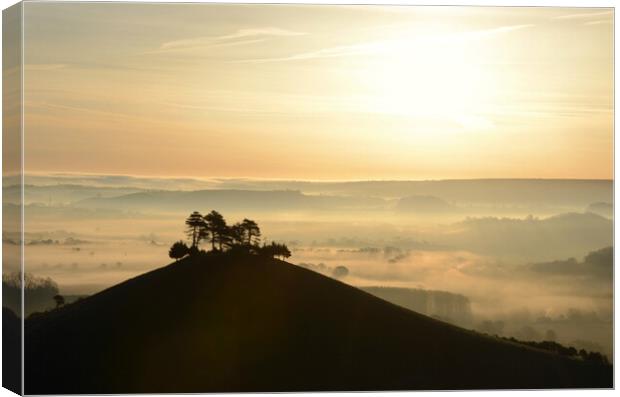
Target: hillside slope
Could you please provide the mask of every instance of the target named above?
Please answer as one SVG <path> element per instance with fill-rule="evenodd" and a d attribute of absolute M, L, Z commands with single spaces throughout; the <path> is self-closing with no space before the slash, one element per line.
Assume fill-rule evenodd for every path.
<path fill-rule="evenodd" d="M 612 387 L 612 368 L 569 359 L 466 331 L 396 306 L 357 289 L 308 270 L 280 261 L 249 256 L 215 255 L 184 260 L 134 278 L 62 309 L 28 319 L 26 323 L 25 393 L 30 394 L 256 391 L 368 390 L 508 388 Z"/>

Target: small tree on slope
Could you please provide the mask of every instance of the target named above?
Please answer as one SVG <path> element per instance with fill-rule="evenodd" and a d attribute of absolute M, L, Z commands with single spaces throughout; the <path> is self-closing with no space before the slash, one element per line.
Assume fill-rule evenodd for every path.
<path fill-rule="evenodd" d="M 169 254 L 170 258 L 174 259 L 177 261 L 182 258 L 189 254 L 189 249 L 187 245 L 182 241 L 176 241 L 171 247 L 169 251 Z"/>

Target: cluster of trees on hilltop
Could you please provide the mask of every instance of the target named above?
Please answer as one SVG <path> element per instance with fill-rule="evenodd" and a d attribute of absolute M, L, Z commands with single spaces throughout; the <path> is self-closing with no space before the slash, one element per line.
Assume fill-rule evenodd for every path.
<path fill-rule="evenodd" d="M 190 245 L 181 240 L 174 243 L 171 247 L 169 253 L 170 257 L 177 260 L 189 255 L 193 255 L 208 251 L 199 249 L 199 245 L 205 240 L 211 246 L 210 252 L 240 251 L 285 259 L 292 255 L 286 244 L 274 243 L 260 245 L 261 230 L 255 221 L 246 218 L 232 225 L 227 225 L 225 218 L 218 212 L 213 210 L 204 216 L 198 210 L 191 213 L 185 221 L 187 237 Z"/>

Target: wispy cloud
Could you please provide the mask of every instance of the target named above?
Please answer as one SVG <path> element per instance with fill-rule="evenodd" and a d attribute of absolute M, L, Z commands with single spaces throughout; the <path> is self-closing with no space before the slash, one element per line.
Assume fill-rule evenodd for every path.
<path fill-rule="evenodd" d="M 158 49 L 146 52 L 148 54 L 164 53 L 182 51 L 190 51 L 214 47 L 220 47 L 246 45 L 264 41 L 269 38 L 299 36 L 304 35 L 307 33 L 287 30 L 274 27 L 266 27 L 264 28 L 255 28 L 241 29 L 231 34 L 216 36 L 204 36 L 178 40 L 170 41 L 162 43 Z"/>
<path fill-rule="evenodd" d="M 583 19 L 602 16 L 608 15 L 612 15 L 614 11 L 605 11 L 603 12 L 591 12 L 579 13 L 567 14 L 553 17 L 553 19 Z"/>
<path fill-rule="evenodd" d="M 360 95 L 310 95 L 263 91 L 237 91 L 231 90 L 219 91 L 204 92 L 199 101 L 188 102 L 179 98 L 163 103 L 164 107 L 181 109 L 192 111 L 207 111 L 220 112 L 266 114 L 319 113 L 327 113 L 342 112 L 351 113 L 368 112 L 370 98 Z"/>
<path fill-rule="evenodd" d="M 63 64 L 26 64 L 24 68 L 28 71 L 45 71 L 63 69 L 67 67 L 69 65 Z"/>
<path fill-rule="evenodd" d="M 488 29 L 484 30 L 470 31 L 453 35 L 450 35 L 450 37 L 462 40 L 467 40 L 488 37 L 511 32 L 528 28 L 536 26 L 532 24 L 520 24 L 518 25 L 511 25 Z"/>
<path fill-rule="evenodd" d="M 109 111 L 99 109 L 96 104 L 86 105 L 87 106 L 55 103 L 44 101 L 31 100 L 23 102 L 26 110 L 33 118 L 42 114 L 50 115 L 63 118 L 67 120 L 66 124 L 79 124 L 81 121 L 78 114 L 86 115 L 92 122 L 93 116 L 99 116 L 94 120 L 100 120 L 101 117 L 108 121 L 117 120 L 129 121 L 137 123 L 150 125 L 157 124 L 161 125 L 162 121 L 154 118 L 146 117 L 131 112 L 131 107 L 127 107 L 128 111 Z M 67 113 L 73 117 L 66 118 Z"/>
<path fill-rule="evenodd" d="M 402 39 L 403 38 L 396 39 L 376 41 L 324 48 L 314 51 L 306 52 L 279 57 L 238 60 L 232 62 L 239 63 L 257 63 L 280 62 L 302 60 L 328 58 L 362 55 L 367 56 L 388 54 L 402 51 L 404 48 L 411 47 L 423 42 L 432 43 L 470 41 L 488 38 L 522 29 L 533 27 L 535 25 L 529 24 L 523 24 L 519 25 L 511 25 L 482 30 L 461 32 L 441 35 Z"/>
<path fill-rule="evenodd" d="M 398 41 L 379 41 L 373 42 L 332 47 L 301 53 L 281 57 L 251 59 L 232 61 L 236 63 L 260 63 L 277 62 L 301 60 L 327 58 L 348 56 L 361 55 L 375 55 L 389 51 L 389 48 Z"/>
<path fill-rule="evenodd" d="M 600 20 L 588 21 L 583 24 L 586 25 L 594 25 L 607 24 L 611 24 L 613 20 L 609 19 L 605 19 L 607 20 Z"/>

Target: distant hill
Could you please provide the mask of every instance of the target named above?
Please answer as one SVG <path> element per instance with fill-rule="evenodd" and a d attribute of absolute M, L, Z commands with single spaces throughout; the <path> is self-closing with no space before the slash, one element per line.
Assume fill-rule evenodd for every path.
<path fill-rule="evenodd" d="M 359 288 L 365 291 L 385 300 L 422 314 L 439 318 L 445 321 L 463 326 L 472 324 L 472 315 L 470 301 L 466 296 L 443 291 L 405 288 L 370 286 Z"/>
<path fill-rule="evenodd" d="M 240 179 L 221 179 L 216 187 L 220 189 L 259 189 L 263 190 L 278 189 L 293 189 L 308 193 L 318 193 L 355 196 L 360 195 L 387 198 L 398 198 L 414 195 L 436 196 L 453 203 L 484 203 L 534 205 L 575 206 L 584 207 L 590 203 L 598 201 L 611 202 L 613 198 L 613 180 L 545 179 L 470 179 L 401 181 L 393 180 L 325 182 L 307 181 L 279 181 Z"/>
<path fill-rule="evenodd" d="M 76 202 L 75 206 L 80 208 L 117 209 L 146 211 L 150 210 L 161 211 L 186 212 L 188 208 L 201 208 L 205 207 L 220 208 L 224 210 L 268 210 L 307 209 L 380 208 L 386 205 L 384 200 L 375 198 L 316 195 L 307 195 L 300 192 L 291 190 L 271 191 L 241 190 L 200 190 L 198 191 L 147 191 L 112 197 L 89 198 Z"/>
<path fill-rule="evenodd" d="M 28 184 L 39 185 L 82 185 L 92 187 L 109 187 L 160 190 L 202 190 L 206 189 L 229 190 L 294 190 L 309 194 L 320 194 L 340 196 L 360 196 L 390 198 L 400 198 L 413 195 L 424 195 L 440 197 L 452 203 L 490 203 L 503 204 L 513 203 L 537 205 L 572 206 L 583 208 L 594 202 L 613 202 L 613 180 L 543 179 L 478 179 L 444 180 L 409 180 L 325 181 L 273 180 L 233 178 L 224 178 L 204 180 L 181 178 L 163 178 L 110 175 L 90 175 L 68 174 L 32 175 L 28 174 L 26 179 Z M 19 178 L 8 177 L 6 184 L 19 184 Z"/>
<path fill-rule="evenodd" d="M 589 205 L 586 209 L 586 211 L 592 212 L 596 214 L 610 218 L 613 218 L 613 205 L 612 203 L 602 202 L 596 202 L 598 203 L 593 203 Z"/>
<path fill-rule="evenodd" d="M 581 262 L 573 258 L 548 262 L 529 264 L 529 269 L 537 273 L 551 275 L 556 274 L 567 275 L 581 278 L 583 283 L 583 278 L 592 278 L 599 279 L 607 283 L 611 286 L 613 282 L 613 270 L 614 262 L 613 247 L 610 246 L 588 253 Z"/>
<path fill-rule="evenodd" d="M 554 260 L 559 257 L 571 256 L 578 257 L 589 251 L 613 244 L 613 221 L 609 219 L 593 213 L 564 213 L 549 217 L 541 218 L 531 216 L 522 219 L 490 217 L 468 218 L 454 225 L 454 232 L 446 236 L 444 243 L 454 246 L 480 253 L 508 258 L 533 258 L 537 261 Z"/>
<path fill-rule="evenodd" d="M 22 202 L 22 189 L 24 194 L 25 204 L 31 204 L 35 203 L 47 205 L 67 205 L 80 200 L 95 197 L 113 197 L 137 192 L 141 189 L 74 185 L 48 185 L 44 186 L 28 185 L 24 185 L 23 190 L 19 184 L 18 185 L 6 186 L 3 189 L 3 203 L 18 204 Z"/>
<path fill-rule="evenodd" d="M 25 390 L 27 394 L 202 392 L 459 389 L 612 387 L 612 366 L 568 358 L 462 329 L 402 308 L 338 281 L 289 263 L 252 256 L 213 255 L 188 258 L 129 280 L 61 309 L 29 318 L 25 324 Z"/>
<path fill-rule="evenodd" d="M 458 210 L 464 213 L 475 213 L 479 211 L 513 213 L 542 213 L 547 214 L 571 211 L 581 211 L 593 202 L 611 203 L 613 199 L 613 184 L 611 180 L 497 179 L 434 180 L 420 181 L 353 181 L 335 182 L 235 179 L 216 179 L 208 180 L 153 178 L 140 178 L 128 176 L 59 175 L 41 176 L 27 175 L 28 184 L 24 190 L 26 204 L 43 204 L 47 207 L 68 205 L 91 209 L 185 211 L 189 208 L 210 206 L 228 210 L 268 210 L 272 208 L 305 210 L 330 209 L 392 209 L 394 201 L 403 199 L 403 205 L 407 204 L 408 197 L 436 197 L 450 204 L 449 210 Z M 5 187 L 6 203 L 18 203 L 21 199 L 21 191 L 18 185 L 12 187 L 8 183 Z M 18 183 L 10 177 L 8 182 Z"/>
<path fill-rule="evenodd" d="M 415 195 L 401 198 L 398 202 L 396 208 L 397 211 L 408 212 L 432 213 L 439 212 L 452 212 L 456 210 L 456 208 L 452 206 L 444 200 L 433 196 Z"/>
<path fill-rule="evenodd" d="M 59 293 L 57 284 L 49 278 L 39 278 L 27 273 L 25 275 L 25 284 L 23 284 L 24 302 L 23 308 L 26 317 L 34 312 L 47 310 L 55 306 L 53 297 Z M 3 275 L 2 286 L 2 305 L 15 313 L 21 313 L 22 309 L 22 285 L 19 272 L 14 274 L 7 274 Z"/>

